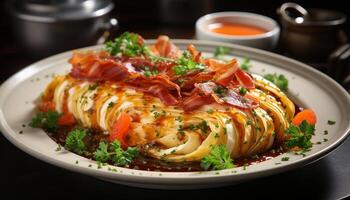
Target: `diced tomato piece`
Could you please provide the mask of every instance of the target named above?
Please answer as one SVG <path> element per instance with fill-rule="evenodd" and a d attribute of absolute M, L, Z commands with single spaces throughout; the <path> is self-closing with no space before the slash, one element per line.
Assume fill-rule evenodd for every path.
<path fill-rule="evenodd" d="M 56 106 L 55 107 L 55 103 L 51 101 L 44 101 L 46 102 L 41 102 L 39 106 L 39 110 L 43 112 L 54 111 Z"/>
<path fill-rule="evenodd" d="M 121 112 L 119 116 L 113 127 L 112 132 L 109 137 L 110 141 L 120 140 L 118 141 L 120 142 L 122 147 L 125 148 L 128 146 L 126 142 L 125 141 L 125 137 L 130 127 L 132 119 L 129 115 L 124 112 Z"/>
<path fill-rule="evenodd" d="M 306 109 L 300 112 L 293 118 L 292 123 L 293 124 L 299 126 L 302 122 L 302 121 L 306 120 L 310 125 L 315 125 L 317 121 L 317 119 L 316 115 L 313 110 L 308 109 Z"/>
<path fill-rule="evenodd" d="M 71 126 L 75 124 L 75 120 L 74 116 L 70 113 L 67 113 L 63 114 L 63 115 L 59 117 L 58 121 L 58 125 L 63 126 Z"/>

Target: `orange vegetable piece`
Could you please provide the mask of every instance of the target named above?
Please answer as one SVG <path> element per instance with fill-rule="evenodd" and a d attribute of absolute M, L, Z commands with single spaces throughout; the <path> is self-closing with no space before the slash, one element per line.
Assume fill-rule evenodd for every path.
<path fill-rule="evenodd" d="M 58 121 L 58 125 L 63 126 L 71 126 L 75 124 L 75 120 L 74 116 L 70 113 L 67 113 L 63 114 L 63 115 L 59 117 Z"/>
<path fill-rule="evenodd" d="M 303 122 L 301 121 L 305 120 L 311 125 L 315 125 L 317 121 L 317 118 L 315 112 L 309 109 L 306 109 L 300 112 L 293 118 L 292 123 L 293 124 L 297 126 L 298 126 Z"/>
<path fill-rule="evenodd" d="M 126 142 L 125 141 L 125 137 L 130 127 L 132 119 L 129 115 L 124 112 L 121 112 L 119 116 L 113 127 L 112 132 L 109 137 L 110 141 L 119 140 L 120 143 L 123 148 L 125 148 L 128 146 Z"/>

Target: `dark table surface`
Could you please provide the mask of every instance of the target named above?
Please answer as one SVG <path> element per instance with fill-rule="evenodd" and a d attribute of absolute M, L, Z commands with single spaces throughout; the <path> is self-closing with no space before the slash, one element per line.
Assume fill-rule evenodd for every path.
<path fill-rule="evenodd" d="M 280 174 L 247 182 L 242 184 L 213 189 L 181 191 L 172 191 L 141 189 L 103 182 L 94 178 L 65 170 L 45 163 L 30 156 L 18 149 L 8 141 L 0 133 L 0 156 L 1 160 L 0 169 L 1 176 L 0 186 L 0 190 L 2 194 L 9 193 L 13 198 L 25 194 L 27 198 L 37 197 L 47 199 L 58 196 L 71 199 L 85 196 L 88 197 L 105 198 L 110 196 L 116 199 L 124 199 L 126 198 L 135 199 L 139 197 L 146 199 L 152 198 L 156 199 L 179 198 L 189 197 L 196 198 L 215 198 L 219 196 L 226 195 L 232 196 L 232 198 L 240 197 L 259 198 L 264 199 L 268 198 L 307 199 L 305 198 L 318 199 L 337 199 L 346 197 L 350 195 L 350 137 L 338 148 L 331 153 L 326 157 L 314 163 L 298 169 Z M 5 38 L 0 38 L 1 47 L 0 52 L 1 57 L 0 62 L 0 83 L 4 82 L 5 80 L 17 71 L 36 60 L 32 58 L 25 56 L 21 51 L 12 41 Z M 174 38 L 193 38 L 193 31 L 192 27 L 184 28 L 185 27 L 141 28 L 132 30 L 148 38 L 153 38 L 160 34 L 167 34 Z"/>

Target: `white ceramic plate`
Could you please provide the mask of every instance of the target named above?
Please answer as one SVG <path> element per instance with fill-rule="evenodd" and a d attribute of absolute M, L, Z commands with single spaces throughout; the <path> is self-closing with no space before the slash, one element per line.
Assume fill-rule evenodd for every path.
<path fill-rule="evenodd" d="M 153 172 L 129 169 L 111 166 L 103 166 L 99 170 L 95 162 L 64 150 L 56 151 L 57 144 L 48 137 L 44 131 L 31 128 L 27 125 L 34 113 L 35 102 L 51 79 L 52 74 L 62 74 L 68 72 L 70 67 L 67 61 L 70 57 L 72 52 L 65 52 L 40 61 L 29 66 L 19 72 L 3 83 L 0 89 L 0 128 L 5 137 L 15 145 L 27 153 L 41 160 L 63 168 L 117 183 L 147 188 L 176 189 L 205 188 L 237 183 L 251 179 L 278 173 L 308 164 L 324 156 L 342 143 L 350 131 L 350 97 L 342 87 L 328 77 L 306 65 L 291 59 L 261 50 L 245 47 L 220 43 L 186 40 L 175 40 L 173 41 L 183 49 L 190 43 L 194 44 L 201 52 L 213 52 L 216 46 L 226 46 L 233 49 L 232 54 L 240 60 L 245 56 L 251 58 L 253 66 L 250 71 L 258 74 L 275 73 L 284 74 L 289 80 L 289 96 L 299 105 L 313 109 L 316 113 L 318 118 L 316 129 L 316 134 L 312 139 L 313 143 L 321 142 L 315 146 L 304 156 L 287 153 L 274 158 L 245 168 L 241 167 L 227 170 L 204 172 Z M 334 125 L 326 124 L 328 120 L 337 121 Z M 281 157 L 290 157 L 289 161 L 281 161 Z M 84 48 L 86 49 L 98 49 L 102 46 Z M 326 129 L 328 134 L 323 134 Z"/>

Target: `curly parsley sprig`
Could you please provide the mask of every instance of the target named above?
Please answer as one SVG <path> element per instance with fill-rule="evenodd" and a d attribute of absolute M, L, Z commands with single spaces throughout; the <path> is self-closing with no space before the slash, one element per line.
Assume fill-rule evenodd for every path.
<path fill-rule="evenodd" d="M 58 112 L 49 110 L 48 112 L 39 112 L 33 117 L 31 122 L 29 125 L 34 128 L 42 128 L 50 132 L 56 132 L 58 129 L 59 128 L 57 123 L 60 116 L 60 115 Z"/>
<path fill-rule="evenodd" d="M 312 136 L 313 136 L 315 131 L 315 127 L 314 125 L 310 125 L 306 120 L 303 120 L 299 126 L 294 125 L 292 124 L 287 128 L 286 133 L 289 138 L 286 142 L 285 140 L 285 145 L 290 148 L 297 147 L 307 150 L 311 148 L 313 145 L 311 141 Z"/>
<path fill-rule="evenodd" d="M 116 140 L 115 142 L 109 143 L 103 142 L 103 141 L 99 143 L 99 146 L 93 154 L 96 161 L 103 163 L 110 161 L 114 163 L 115 165 L 120 166 L 124 166 L 130 164 L 138 154 L 139 153 L 138 149 L 133 147 L 129 147 L 124 151 L 121 147 L 120 142 Z"/>
<path fill-rule="evenodd" d="M 85 137 L 87 133 L 87 131 L 86 129 L 82 129 L 76 128 L 68 133 L 68 134 L 65 141 L 65 148 L 70 151 L 71 151 L 80 155 L 84 153 L 86 147 L 84 142 L 83 140 Z"/>
<path fill-rule="evenodd" d="M 211 170 L 209 169 L 215 170 L 219 170 L 233 168 L 234 166 L 233 161 L 230 156 L 230 154 L 227 150 L 225 145 L 220 145 L 218 146 L 214 146 L 212 149 L 210 154 L 204 157 L 201 161 L 201 167 L 205 170 Z"/>

